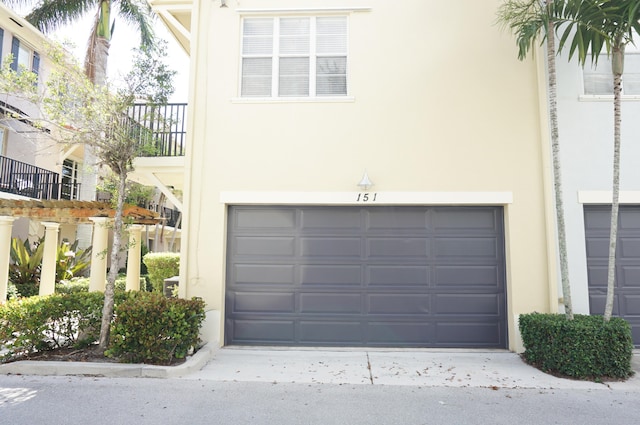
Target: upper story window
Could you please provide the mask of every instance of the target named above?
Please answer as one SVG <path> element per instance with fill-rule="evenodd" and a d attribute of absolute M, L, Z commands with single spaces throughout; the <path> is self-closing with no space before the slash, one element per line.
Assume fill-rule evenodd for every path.
<path fill-rule="evenodd" d="M 606 95 L 613 95 L 613 76 L 611 66 L 611 59 L 604 54 L 599 55 L 597 66 L 591 66 L 591 54 L 587 56 L 583 73 L 584 87 L 584 94 L 593 96 Z M 634 48 L 634 46 L 628 46 L 625 52 L 625 56 L 624 73 L 622 77 L 622 91 L 623 95 L 640 95 L 640 49 Z"/>
<path fill-rule="evenodd" d="M 249 98 L 278 98 L 347 96 L 347 18 L 342 16 L 308 17 L 244 18 L 242 30 L 242 55 L 241 96 Z"/>
<path fill-rule="evenodd" d="M 14 36 L 12 40 L 11 52 L 13 57 L 13 61 L 10 66 L 13 70 L 17 72 L 23 69 L 29 70 L 38 75 L 39 71 L 40 57 L 38 53 L 34 51 L 26 44 Z"/>
<path fill-rule="evenodd" d="M 63 161 L 62 172 L 62 177 L 60 199 L 73 200 L 79 199 L 79 191 L 80 187 L 79 180 L 79 163 L 70 159 L 66 159 Z"/>

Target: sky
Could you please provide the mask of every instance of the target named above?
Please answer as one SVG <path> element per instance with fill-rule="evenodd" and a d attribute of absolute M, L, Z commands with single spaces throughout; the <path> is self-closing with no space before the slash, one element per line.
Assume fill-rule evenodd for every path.
<path fill-rule="evenodd" d="M 140 39 L 133 28 L 117 16 L 117 12 L 112 14 L 116 20 L 114 33 L 112 37 L 109 53 L 108 72 L 109 80 L 116 85 L 130 69 L 133 58 L 133 49 L 139 47 Z M 165 62 L 169 67 L 178 72 L 174 78 L 174 95 L 170 98 L 170 102 L 183 103 L 187 102 L 189 66 L 189 58 L 158 18 L 156 21 L 154 29 L 157 37 L 167 41 L 167 57 Z M 94 13 L 90 12 L 85 18 L 73 25 L 62 28 L 48 35 L 52 39 L 62 42 L 67 40 L 76 46 L 74 53 L 83 64 L 86 49 L 86 45 L 90 32 Z M 27 14 L 17 11 L 22 15 Z"/>

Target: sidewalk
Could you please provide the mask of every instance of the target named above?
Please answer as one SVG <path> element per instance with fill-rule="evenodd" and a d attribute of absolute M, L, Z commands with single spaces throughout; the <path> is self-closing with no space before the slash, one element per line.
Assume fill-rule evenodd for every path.
<path fill-rule="evenodd" d="M 504 351 L 434 350 L 406 350 L 398 351 L 353 349 L 349 350 L 313 349 L 309 350 L 289 349 L 263 349 L 254 348 L 220 348 L 205 367 L 198 372 L 184 377 L 190 379 L 249 382 L 393 385 L 432 387 L 538 388 L 543 389 L 614 389 L 640 391 L 640 353 L 635 354 L 633 364 L 636 375 L 624 382 L 598 383 L 557 378 L 542 372 L 524 363 L 518 354 Z"/>
<path fill-rule="evenodd" d="M 159 366 L 131 364 L 74 362 L 21 361 L 0 365 L 0 374 L 49 375 L 81 375 L 113 377 L 179 378 L 187 380 L 201 380 L 249 382 L 324 384 L 390 385 L 428 387 L 481 387 L 494 389 L 507 388 L 568 389 L 595 389 L 633 391 L 640 391 L 640 351 L 634 351 L 633 366 L 636 374 L 625 382 L 598 383 L 557 378 L 542 372 L 524 363 L 518 354 L 505 351 L 463 350 L 433 350 L 319 349 L 267 348 L 258 347 L 242 348 L 216 348 L 207 344 L 180 366 Z"/>

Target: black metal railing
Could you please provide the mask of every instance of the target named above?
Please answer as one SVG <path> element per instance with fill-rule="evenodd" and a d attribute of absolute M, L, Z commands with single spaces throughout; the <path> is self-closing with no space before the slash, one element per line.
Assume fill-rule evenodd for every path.
<path fill-rule="evenodd" d="M 74 183 L 61 181 L 60 174 L 53 171 L 48 170 L 19 161 L 6 157 L 0 155 L 0 191 L 25 196 L 30 198 L 46 200 L 67 199 L 72 199 L 69 194 L 78 193 L 79 183 Z"/>
<path fill-rule="evenodd" d="M 166 105 L 136 104 L 131 107 L 128 114 L 133 130 L 141 145 L 140 155 L 148 157 L 157 156 L 185 156 L 186 128 L 186 103 L 175 103 Z"/>

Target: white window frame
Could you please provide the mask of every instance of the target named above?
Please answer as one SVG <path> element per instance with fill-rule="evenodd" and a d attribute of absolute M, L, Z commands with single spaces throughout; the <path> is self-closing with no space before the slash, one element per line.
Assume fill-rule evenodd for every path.
<path fill-rule="evenodd" d="M 61 187 L 65 184 L 69 184 L 70 190 L 70 196 L 69 200 L 78 200 L 80 193 L 80 175 L 81 163 L 73 158 L 65 158 L 63 162 L 61 169 L 60 181 Z M 62 190 L 60 194 L 60 199 L 67 199 L 62 197 Z M 65 163 L 71 162 L 70 166 Z M 67 182 L 63 181 L 68 178 Z"/>
<path fill-rule="evenodd" d="M 584 68 L 581 69 L 581 75 L 582 93 L 579 97 L 579 100 L 584 101 L 611 101 L 613 98 L 613 93 L 609 94 L 587 94 L 585 87 L 585 69 L 588 67 L 596 70 L 596 66 L 592 65 L 591 57 L 591 53 L 588 53 L 585 62 Z M 632 94 L 625 94 L 624 87 L 624 76 L 631 72 L 628 66 L 628 57 L 632 55 L 640 59 L 640 48 L 630 44 L 626 46 L 625 53 L 625 70 L 623 75 L 622 90 L 622 101 L 636 101 L 640 100 L 640 93 Z M 606 61 L 607 57 L 606 51 L 602 51 L 600 55 L 599 62 L 597 67 L 608 67 L 605 73 L 611 78 L 611 83 L 613 80 L 613 76 L 610 67 L 610 62 Z M 640 79 L 640 64 L 633 74 L 639 74 Z"/>
<path fill-rule="evenodd" d="M 241 19 L 238 92 L 238 97 L 232 100 L 238 102 L 270 102 L 274 101 L 285 102 L 297 102 L 350 101 L 354 99 L 350 96 L 349 71 L 349 17 L 347 13 L 333 14 L 307 15 L 287 14 L 279 15 L 270 14 L 245 16 Z M 280 20 L 289 18 L 303 18 L 310 19 L 309 48 L 309 96 L 280 96 L 278 92 L 279 88 L 279 63 L 281 57 L 295 57 L 299 55 L 281 55 L 279 50 L 280 30 Z M 334 17 L 344 18 L 346 22 L 346 42 L 344 55 L 346 61 L 345 94 L 316 95 L 317 76 L 316 71 L 317 59 L 316 44 L 317 35 L 316 26 L 316 19 L 326 17 Z M 273 19 L 273 48 L 269 56 L 272 60 L 271 79 L 271 96 L 242 96 L 243 80 L 243 59 L 253 56 L 243 54 L 244 44 L 244 21 L 251 19 Z M 267 55 L 256 55 L 255 57 L 264 57 Z"/>

